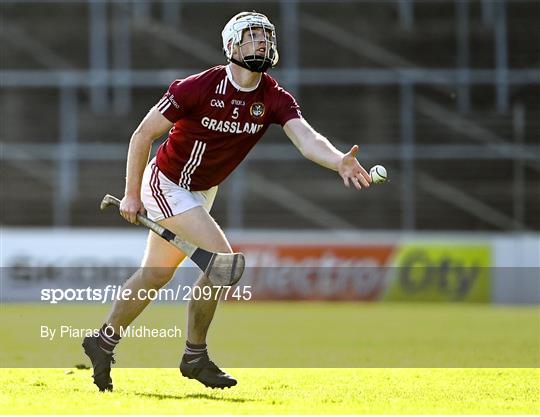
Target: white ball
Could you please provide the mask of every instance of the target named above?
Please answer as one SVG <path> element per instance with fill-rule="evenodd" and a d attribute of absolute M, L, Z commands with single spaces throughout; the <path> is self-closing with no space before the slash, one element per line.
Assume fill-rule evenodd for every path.
<path fill-rule="evenodd" d="M 383 165 L 374 165 L 370 170 L 370 174 L 372 181 L 374 184 L 378 184 L 386 182 L 387 178 L 387 172 Z"/>

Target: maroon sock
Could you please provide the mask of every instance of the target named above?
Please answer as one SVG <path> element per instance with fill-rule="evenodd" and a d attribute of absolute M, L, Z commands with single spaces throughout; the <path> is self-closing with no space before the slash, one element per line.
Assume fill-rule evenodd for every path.
<path fill-rule="evenodd" d="M 98 343 L 101 349 L 107 353 L 112 353 L 114 349 L 119 342 L 121 338 L 118 334 L 116 334 L 112 326 L 105 323 L 101 328 L 99 332 L 99 336 Z"/>
<path fill-rule="evenodd" d="M 193 344 L 187 341 L 186 342 L 185 355 L 184 353 L 185 358 L 188 362 L 197 360 L 198 359 L 206 355 L 207 355 L 207 345 L 205 344 Z"/>

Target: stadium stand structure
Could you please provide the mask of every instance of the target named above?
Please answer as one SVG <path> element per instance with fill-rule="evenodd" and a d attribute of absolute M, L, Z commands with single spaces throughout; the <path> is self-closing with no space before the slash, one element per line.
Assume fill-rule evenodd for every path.
<path fill-rule="evenodd" d="M 403 97 L 400 83 L 365 82 L 334 85 L 334 81 L 293 84 L 284 75 L 297 58 L 300 79 L 311 69 L 352 70 L 453 69 L 462 64 L 470 70 L 494 69 L 497 65 L 496 38 L 496 12 L 479 1 L 467 8 L 467 53 L 458 55 L 457 2 L 414 2 L 414 21 L 407 28 L 394 4 L 374 2 L 298 3 L 298 57 L 289 57 L 285 10 L 278 1 L 261 4 L 260 10 L 270 15 L 277 24 L 282 60 L 274 75 L 287 87 L 294 88 L 305 116 L 319 131 L 335 141 L 343 151 L 354 142 L 361 145 L 360 159 L 366 168 L 379 162 L 388 167 L 391 183 L 359 193 L 344 189 L 338 176 L 303 159 L 278 127 L 272 128 L 252 155 L 237 174 L 222 185 L 213 213 L 224 227 L 265 228 L 327 228 L 453 230 L 491 230 L 540 229 L 540 164 L 538 156 L 527 152 L 517 159 L 515 143 L 537 150 L 540 143 L 540 82 L 508 84 L 508 108 L 497 109 L 497 86 L 483 82 L 471 85 L 465 93 L 454 85 L 427 82 L 416 85 L 409 110 L 414 124 L 414 177 L 408 182 L 403 180 L 409 166 L 403 148 Z M 116 218 L 98 214 L 99 200 L 106 193 L 122 195 L 126 149 L 132 130 L 167 87 L 166 82 L 130 87 L 129 106 L 116 106 L 115 97 L 122 87 L 106 88 L 106 106 L 96 111 L 92 104 L 92 89 L 85 85 L 74 89 L 76 100 L 66 102 L 77 115 L 75 120 L 62 121 L 61 88 L 51 83 L 32 82 L 32 74 L 85 74 L 93 67 L 90 22 L 92 9 L 88 3 L 7 2 L 2 2 L 2 90 L 0 98 L 2 156 L 1 221 L 4 225 L 37 226 L 60 225 L 87 226 L 124 225 Z M 224 21 L 246 4 L 182 2 L 182 7 L 164 14 L 162 2 L 154 2 L 146 7 L 106 5 L 105 69 L 131 69 L 139 71 L 170 71 L 170 80 L 182 76 L 177 67 L 192 73 L 223 62 L 219 34 Z M 506 2 L 507 68 L 539 71 L 540 5 L 531 1 Z M 118 63 L 118 56 L 125 53 L 114 42 L 118 13 L 127 13 L 130 38 L 128 60 Z M 59 217 L 58 194 L 62 177 L 61 164 L 71 164 L 70 192 L 71 208 Z M 53 148 L 73 131 L 78 141 L 65 147 L 63 163 L 52 157 L 60 148 Z M 413 195 L 413 222 L 404 221 L 404 196 Z M 81 160 L 69 156 L 78 147 Z"/>

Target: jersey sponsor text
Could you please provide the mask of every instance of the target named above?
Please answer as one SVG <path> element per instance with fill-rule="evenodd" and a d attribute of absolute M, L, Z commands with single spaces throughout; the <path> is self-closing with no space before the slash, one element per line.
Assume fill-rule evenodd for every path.
<path fill-rule="evenodd" d="M 210 130 L 216 131 L 224 133 L 241 133 L 256 134 L 263 126 L 263 124 L 259 124 L 246 122 L 242 125 L 242 122 L 226 121 L 220 120 L 204 117 L 200 120 L 202 125 Z"/>

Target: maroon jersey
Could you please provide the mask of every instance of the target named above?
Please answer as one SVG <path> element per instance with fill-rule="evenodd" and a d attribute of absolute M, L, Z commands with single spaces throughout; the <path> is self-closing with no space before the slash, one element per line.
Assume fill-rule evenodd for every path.
<path fill-rule="evenodd" d="M 218 66 L 181 80 L 175 80 L 157 105 L 158 110 L 169 120 L 174 123 L 166 141 L 159 147 L 157 154 L 157 166 L 168 178 L 186 189 L 196 191 L 206 190 L 220 183 L 232 172 L 264 134 L 270 124 L 277 123 L 283 126 L 289 120 L 301 117 L 300 109 L 295 100 L 289 93 L 279 86 L 273 78 L 263 72 L 260 82 L 255 88 L 248 90 L 242 88 L 234 82 L 228 66 Z"/>

